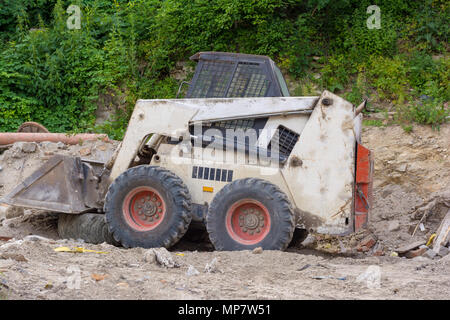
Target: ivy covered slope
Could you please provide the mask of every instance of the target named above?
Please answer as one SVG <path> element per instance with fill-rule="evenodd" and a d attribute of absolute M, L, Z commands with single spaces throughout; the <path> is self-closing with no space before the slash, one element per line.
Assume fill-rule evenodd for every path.
<path fill-rule="evenodd" d="M 107 133 L 113 138 L 120 139 L 123 135 L 127 121 L 137 98 L 174 98 L 181 78 L 192 76 L 188 57 L 198 51 L 228 51 L 268 55 L 273 58 L 284 71 L 294 95 L 315 95 L 323 89 L 331 90 L 356 104 L 368 96 L 371 110 L 393 112 L 395 121 L 408 127 L 413 121 L 437 126 L 447 120 L 449 115 L 449 56 L 448 52 L 449 16 L 449 2 L 444 0 L 206 0 L 68 0 L 0 0 L 0 131 L 14 131 L 24 121 L 37 121 L 56 132 L 90 131 Z M 81 29 L 69 30 L 66 24 L 70 14 L 65 11 L 73 3 L 81 8 Z M 366 12 L 370 4 L 380 7 L 380 28 L 368 29 L 367 23 L 374 11 Z M 112 109 L 113 118 L 99 125 L 95 125 L 98 107 Z"/>

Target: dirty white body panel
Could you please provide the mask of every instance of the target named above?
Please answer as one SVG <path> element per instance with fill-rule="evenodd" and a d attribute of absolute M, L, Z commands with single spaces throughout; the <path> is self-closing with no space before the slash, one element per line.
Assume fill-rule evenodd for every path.
<path fill-rule="evenodd" d="M 281 188 L 289 198 L 298 218 L 298 225 L 321 233 L 332 234 L 344 234 L 352 231 L 354 178 L 355 172 L 355 145 L 359 130 L 353 104 L 325 90 L 320 99 L 316 97 L 204 99 L 164 100 L 142 100 L 138 101 L 129 124 L 122 146 L 112 169 L 111 181 L 127 169 L 136 156 L 137 149 L 143 138 L 150 134 L 157 134 L 171 138 L 188 137 L 182 143 L 174 144 L 164 142 L 159 145 L 150 165 L 160 166 L 170 170 L 179 176 L 187 186 L 191 194 L 193 203 L 208 206 L 219 191 L 229 182 L 228 178 L 216 180 L 194 177 L 194 167 L 221 170 L 232 171 L 232 181 L 239 179 L 251 177 L 267 180 Z M 201 122 L 206 123 L 228 119 L 241 119 L 246 118 L 268 117 L 264 129 L 270 132 L 282 125 L 300 135 L 299 139 L 285 163 L 272 162 L 270 166 L 239 151 L 190 146 L 191 136 L 188 125 Z M 261 133 L 258 140 L 251 143 L 256 147 L 267 148 L 271 137 Z M 332 103 L 323 104 L 325 97 Z"/>

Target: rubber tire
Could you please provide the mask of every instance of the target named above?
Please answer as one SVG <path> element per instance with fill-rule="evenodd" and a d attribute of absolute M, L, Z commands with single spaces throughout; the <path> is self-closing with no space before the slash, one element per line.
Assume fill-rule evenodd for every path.
<path fill-rule="evenodd" d="M 294 212 L 287 196 L 275 185 L 265 180 L 254 178 L 248 178 L 237 180 L 228 184 L 218 192 L 210 205 L 206 219 L 206 224 L 210 239 L 216 250 L 224 251 L 249 250 L 260 247 L 266 250 L 282 250 L 286 249 L 292 238 L 295 229 L 294 216 Z M 248 245 L 242 244 L 234 240 L 228 233 L 226 227 L 226 215 L 229 208 L 236 202 L 246 198 L 255 199 L 263 204 L 269 212 L 271 219 L 271 227 L 269 232 L 266 237 L 256 244 Z"/>
<path fill-rule="evenodd" d="M 58 219 L 58 224 L 57 228 L 59 236 L 66 239 L 81 239 L 88 243 L 97 244 L 105 242 L 116 246 L 120 244 L 116 241 L 115 241 L 109 231 L 106 223 L 104 214 L 95 214 L 89 213 L 77 215 L 66 214 L 60 213 Z"/>
<path fill-rule="evenodd" d="M 144 165 L 135 167 L 129 169 L 116 178 L 109 188 L 105 200 L 104 209 L 108 226 L 115 240 L 119 242 L 126 248 L 137 247 L 149 248 L 158 247 L 164 247 L 168 248 L 176 243 L 186 232 L 192 219 L 191 208 L 192 208 L 191 199 L 188 189 L 181 179 L 173 173 L 168 170 L 158 167 Z M 137 231 L 127 224 L 122 211 L 122 204 L 127 194 L 135 188 L 142 186 L 148 186 L 157 190 L 161 195 L 166 205 L 166 213 L 164 219 L 155 229 L 147 231 Z"/>

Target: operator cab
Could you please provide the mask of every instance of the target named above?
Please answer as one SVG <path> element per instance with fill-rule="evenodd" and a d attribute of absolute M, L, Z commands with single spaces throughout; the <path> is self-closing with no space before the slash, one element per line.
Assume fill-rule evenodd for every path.
<path fill-rule="evenodd" d="M 227 98 L 250 97 L 274 97 L 289 96 L 288 88 L 281 72 L 272 59 L 266 56 L 255 55 L 236 53 L 212 52 L 200 52 L 189 58 L 198 63 L 187 93 L 186 98 Z"/>

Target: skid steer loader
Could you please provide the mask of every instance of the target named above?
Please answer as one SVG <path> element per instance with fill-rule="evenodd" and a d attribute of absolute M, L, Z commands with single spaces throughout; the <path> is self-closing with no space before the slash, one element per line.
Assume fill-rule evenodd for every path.
<path fill-rule="evenodd" d="M 108 230 L 102 230 L 125 247 L 170 247 L 183 236 L 192 222 L 205 223 L 211 241 L 217 250 L 243 250 L 257 248 L 283 250 L 290 244 L 295 227 L 324 234 L 343 235 L 366 227 L 371 201 L 373 165 L 372 153 L 361 145 L 362 104 L 359 108 L 326 90 L 319 97 L 290 97 L 286 84 L 280 71 L 271 59 L 261 56 L 211 52 L 197 53 L 192 59 L 198 62 L 194 76 L 184 99 L 162 99 L 137 101 L 122 143 L 108 163 L 101 164 L 67 156 L 56 155 L 12 191 L 3 201 L 12 205 L 49 210 L 74 216 L 98 211 L 104 214 Z"/>

